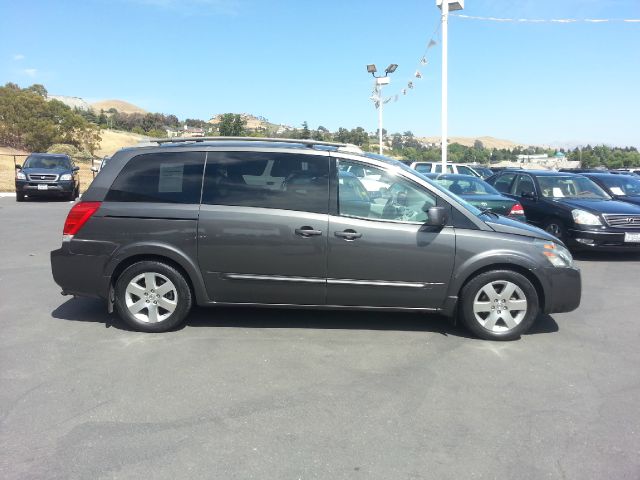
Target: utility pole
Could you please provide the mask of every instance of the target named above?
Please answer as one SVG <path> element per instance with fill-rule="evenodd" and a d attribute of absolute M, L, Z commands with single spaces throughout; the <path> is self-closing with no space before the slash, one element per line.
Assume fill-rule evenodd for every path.
<path fill-rule="evenodd" d="M 448 148 L 448 19 L 450 11 L 462 10 L 464 7 L 464 0 L 436 0 L 436 5 L 441 8 L 442 28 L 442 76 L 441 85 L 442 89 L 441 100 L 441 128 L 442 172 L 443 174 L 447 172 L 446 168 Z"/>

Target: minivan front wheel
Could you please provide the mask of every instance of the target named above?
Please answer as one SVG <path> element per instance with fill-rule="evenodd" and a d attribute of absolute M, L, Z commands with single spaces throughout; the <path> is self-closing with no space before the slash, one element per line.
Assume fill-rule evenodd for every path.
<path fill-rule="evenodd" d="M 192 301 L 191 291 L 184 276 L 174 268 L 162 262 L 150 261 L 141 261 L 130 266 L 120 275 L 116 282 L 115 289 L 115 307 L 121 319 L 134 329 L 147 332 L 163 332 L 169 330 L 182 323 L 191 309 Z"/>
<path fill-rule="evenodd" d="M 467 283 L 461 293 L 461 306 L 460 310 L 463 322 L 473 333 L 482 338 L 492 340 L 511 340 L 517 338 L 528 330 L 537 318 L 539 311 L 539 301 L 536 289 L 526 277 L 519 273 L 508 270 L 497 270 L 483 273 L 477 276 Z"/>

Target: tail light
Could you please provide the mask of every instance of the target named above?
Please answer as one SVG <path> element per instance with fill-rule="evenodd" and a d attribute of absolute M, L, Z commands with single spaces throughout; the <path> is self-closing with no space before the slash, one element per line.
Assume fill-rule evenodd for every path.
<path fill-rule="evenodd" d="M 70 240 L 74 235 L 78 233 L 83 226 L 100 207 L 102 202 L 79 202 L 73 206 L 69 212 L 64 225 L 63 232 L 63 240 Z"/>
<path fill-rule="evenodd" d="M 525 213 L 523 208 L 521 204 L 519 203 L 515 203 L 512 207 L 510 211 L 509 215 L 524 215 Z"/>

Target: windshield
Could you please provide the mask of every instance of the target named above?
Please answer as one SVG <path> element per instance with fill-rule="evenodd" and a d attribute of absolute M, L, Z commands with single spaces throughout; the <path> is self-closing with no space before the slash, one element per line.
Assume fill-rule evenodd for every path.
<path fill-rule="evenodd" d="M 400 169 L 427 182 L 441 192 L 453 198 L 462 205 L 474 215 L 479 217 L 483 212 L 459 196 L 440 185 L 435 181 L 416 171 L 405 164 L 397 160 L 377 154 L 370 153 L 366 153 L 365 156 L 371 158 L 376 159 L 395 166 Z"/>
<path fill-rule="evenodd" d="M 571 176 L 557 176 L 538 176 L 538 180 L 541 190 L 542 196 L 546 198 L 572 198 L 595 199 L 610 199 L 611 197 L 601 188 L 591 180 L 585 177 Z"/>
<path fill-rule="evenodd" d="M 45 169 L 66 168 L 70 168 L 70 163 L 68 157 L 64 156 L 52 156 L 32 155 L 28 157 L 23 166 L 23 168 L 36 168 Z"/>
<path fill-rule="evenodd" d="M 436 178 L 437 182 L 449 190 L 449 191 L 459 195 L 500 195 L 500 193 L 490 185 L 479 179 L 472 177 L 453 177 L 444 175 Z"/>
<path fill-rule="evenodd" d="M 640 180 L 631 176 L 625 175 L 611 175 L 609 176 L 604 176 L 598 177 L 603 184 L 607 187 L 612 194 L 620 196 L 640 196 Z"/>

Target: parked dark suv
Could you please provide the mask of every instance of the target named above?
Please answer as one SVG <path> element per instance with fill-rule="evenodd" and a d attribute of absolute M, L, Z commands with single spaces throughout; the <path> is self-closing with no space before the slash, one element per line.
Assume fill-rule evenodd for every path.
<path fill-rule="evenodd" d="M 16 191 L 16 200 L 19 202 L 24 200 L 25 196 L 32 197 L 52 196 L 63 197 L 71 201 L 78 197 L 80 188 L 78 175 L 79 167 L 75 166 L 69 155 L 59 154 L 33 153 L 27 157 L 23 165 L 16 165 L 15 187 Z"/>
<path fill-rule="evenodd" d="M 582 280 L 570 254 L 554 237 L 535 227 L 479 210 L 399 162 L 387 158 L 366 156 L 356 147 L 315 141 L 213 138 L 158 141 L 158 146 L 130 148 L 117 152 L 67 216 L 61 248 L 51 253 L 53 277 L 65 294 L 102 297 L 134 329 L 152 332 L 166 331 L 183 322 L 193 303 L 200 305 L 244 305 L 438 312 L 450 316 L 458 315 L 470 330 L 484 339 L 510 340 L 527 331 L 541 312 L 567 312 L 579 307 Z M 349 170 L 361 165 L 375 173 L 382 186 L 373 196 Z"/>
<path fill-rule="evenodd" d="M 499 191 L 517 200 L 522 204 L 528 221 L 544 229 L 575 249 L 589 249 L 635 251 L 640 251 L 640 207 L 614 199 L 599 186 L 586 176 L 560 172 L 532 170 L 505 170 L 486 180 Z"/>

